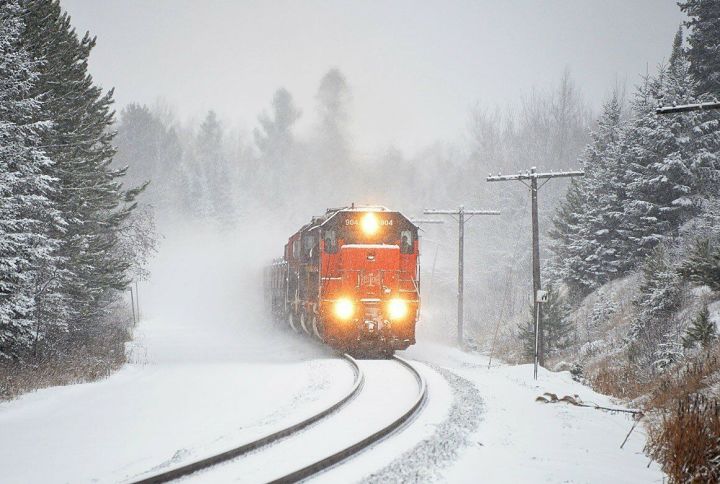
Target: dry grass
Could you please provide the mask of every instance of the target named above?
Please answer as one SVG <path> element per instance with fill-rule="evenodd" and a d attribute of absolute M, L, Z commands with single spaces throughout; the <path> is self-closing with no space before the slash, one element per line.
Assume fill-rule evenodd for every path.
<path fill-rule="evenodd" d="M 656 425 L 651 425 L 647 450 L 651 457 L 660 462 L 671 483 L 703 483 L 720 481 L 720 407 L 717 400 L 710 400 L 700 395 L 690 395 L 679 401 L 674 411 L 665 411 L 661 422 Z"/>
<path fill-rule="evenodd" d="M 660 463 L 671 483 L 681 483 L 720 482 L 720 402 L 713 397 L 711 386 L 717 381 L 720 374 L 720 346 L 694 356 L 653 379 L 646 381 L 635 372 L 632 365 L 609 358 L 596 362 L 587 374 L 588 379 L 595 390 L 627 400 L 638 401 L 647 417 L 648 439 L 646 450 L 651 457 Z"/>
<path fill-rule="evenodd" d="M 65 342 L 65 351 L 56 350 L 51 353 L 47 348 L 41 357 L 27 355 L 20 361 L 0 361 L 0 401 L 12 399 L 24 393 L 53 386 L 83 383 L 105 378 L 118 369 L 126 362 L 125 344 L 131 337 L 129 323 L 117 317 L 118 323 L 104 327 L 102 331 L 97 331 L 94 335 L 86 337 L 82 344 Z"/>
<path fill-rule="evenodd" d="M 644 383 L 637 373 L 634 367 L 626 361 L 618 360 L 617 355 L 609 355 L 595 359 L 585 369 L 585 377 L 591 387 L 600 393 L 618 398 L 624 400 L 634 400 L 646 394 L 652 390 L 652 384 Z"/>
<path fill-rule="evenodd" d="M 646 450 L 653 459 L 659 462 L 671 483 L 691 483 L 720 482 L 720 403 L 713 394 L 720 379 L 720 345 L 708 351 L 694 356 L 648 381 L 637 374 L 632 365 L 614 357 L 606 357 L 594 361 L 590 368 L 586 368 L 585 375 L 592 387 L 599 392 L 627 400 L 635 400 L 641 407 L 646 416 L 645 420 L 648 431 L 648 441 Z"/>
<path fill-rule="evenodd" d="M 700 354 L 687 362 L 664 373 L 662 377 L 658 379 L 652 389 L 648 392 L 649 398 L 647 403 L 649 407 L 656 409 L 673 409 L 679 401 L 685 400 L 688 396 L 704 393 L 714 375 L 720 373 L 720 348 L 715 347 L 711 351 Z"/>
<path fill-rule="evenodd" d="M 104 355 L 78 351 L 73 354 L 60 357 L 46 358 L 40 361 L 22 364 L 14 362 L 0 364 L 0 400 L 12 399 L 26 392 L 53 386 L 81 383 L 97 380 L 108 376 L 119 368 L 126 361 L 123 351 L 114 351 Z"/>

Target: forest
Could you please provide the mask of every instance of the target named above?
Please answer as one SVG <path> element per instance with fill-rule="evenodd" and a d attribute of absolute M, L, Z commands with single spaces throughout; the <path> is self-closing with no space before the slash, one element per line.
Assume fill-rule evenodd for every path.
<path fill-rule="evenodd" d="M 0 235 L 0 360 L 9 385 L 2 385 L 3 397 L 23 387 L 23 370 L 35 372 L 40 385 L 70 381 L 79 377 L 105 375 L 124 362 L 124 343 L 130 336 L 127 311 L 122 296 L 132 279 L 141 275 L 144 262 L 154 248 L 153 224 L 136 202 L 145 185 L 127 186 L 122 181 L 127 170 L 111 166 L 115 154 L 113 94 L 97 88 L 87 70 L 88 57 L 96 42 L 92 36 L 78 36 L 57 1 L 9 1 L 0 3 L 0 196 Z"/>
<path fill-rule="evenodd" d="M 503 216 L 472 221 L 467 228 L 466 281 L 468 347 L 500 355 L 512 362 L 530 362 L 534 337 L 531 304 L 529 195 L 523 185 L 489 184 L 484 180 L 489 173 L 513 173 L 536 166 L 544 170 L 583 169 L 586 176 L 568 181 L 552 180 L 553 188 L 540 191 L 542 278 L 551 295 L 543 313 L 549 368 L 570 370 L 576 379 L 642 407 L 651 430 L 648 451 L 676 481 L 720 477 L 718 465 L 701 458 L 691 466 L 677 464 L 678 456 L 698 454 L 678 432 L 693 414 L 708 423 L 696 432 L 716 438 L 720 435 L 714 379 L 720 370 L 717 326 L 720 310 L 720 111 L 657 115 L 658 106 L 709 101 L 720 95 L 720 2 L 709 0 L 687 0 L 678 4 L 689 19 L 667 43 L 667 61 L 639 75 L 632 86 L 614 85 L 600 112 L 594 112 L 569 69 L 558 73 L 554 89 L 524 92 L 516 106 L 469 107 L 464 144 L 428 141 L 426 148 L 410 155 L 391 145 L 376 156 L 357 152 L 349 126 L 353 115 L 352 79 L 333 66 L 318 81 L 313 106 L 299 106 L 293 97 L 291 80 L 277 89 L 251 130 L 233 128 L 213 110 L 182 120 L 168 102 L 126 104 L 116 116 L 112 91 L 99 88 L 87 68 L 95 37 L 77 34 L 58 0 L 6 0 L 0 5 L 0 378 L 0 398 L 8 398 L 32 388 L 105 376 L 125 363 L 124 346 L 132 337 L 133 319 L 127 297 L 132 283 L 148 278 L 148 265 L 167 227 L 204 226 L 221 233 L 262 231 L 270 219 L 290 232 L 327 208 L 359 203 L 382 204 L 418 217 L 425 208 L 467 208 L 500 210 Z M 424 295 L 428 337 L 453 342 L 457 227 L 450 223 L 422 228 Z M 308 115 L 314 123 L 309 133 L 297 134 L 297 122 Z M 274 250 L 279 256 L 284 240 Z"/>

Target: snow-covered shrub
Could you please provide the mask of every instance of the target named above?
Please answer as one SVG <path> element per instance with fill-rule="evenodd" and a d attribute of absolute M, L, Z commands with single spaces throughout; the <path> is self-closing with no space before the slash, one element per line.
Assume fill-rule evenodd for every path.
<path fill-rule="evenodd" d="M 608 345 L 606 341 L 602 340 L 595 340 L 583 344 L 579 349 L 578 354 L 580 358 L 587 358 L 593 356 L 602 352 Z"/>

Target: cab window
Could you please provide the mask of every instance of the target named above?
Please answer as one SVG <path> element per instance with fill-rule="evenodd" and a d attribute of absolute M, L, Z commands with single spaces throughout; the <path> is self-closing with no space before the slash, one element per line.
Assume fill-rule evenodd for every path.
<path fill-rule="evenodd" d="M 400 245 L 401 253 L 406 254 L 412 254 L 414 251 L 413 236 L 412 231 L 408 230 L 401 231 Z"/>
<path fill-rule="evenodd" d="M 333 254 L 337 253 L 338 249 L 337 238 L 337 234 L 335 230 L 326 230 L 323 235 L 324 245 L 324 251 L 329 254 Z"/>
<path fill-rule="evenodd" d="M 303 244 L 303 259 L 310 259 L 315 255 L 313 249 L 318 245 L 317 239 L 315 235 L 307 235 L 302 238 Z"/>

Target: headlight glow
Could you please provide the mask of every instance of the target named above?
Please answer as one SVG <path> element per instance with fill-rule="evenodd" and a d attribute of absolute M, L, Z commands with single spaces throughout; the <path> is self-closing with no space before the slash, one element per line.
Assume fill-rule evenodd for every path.
<path fill-rule="evenodd" d="M 360 223 L 362 231 L 367 235 L 374 235 L 378 230 L 380 226 L 377 218 L 374 213 L 369 212 L 365 214 L 362 218 Z"/>
<path fill-rule="evenodd" d="M 399 298 L 395 298 L 390 300 L 387 307 L 388 311 L 388 315 L 391 320 L 398 320 L 402 319 L 406 317 L 408 313 L 408 306 L 407 302 Z"/>
<path fill-rule="evenodd" d="M 349 320 L 353 315 L 355 310 L 354 305 L 351 299 L 346 298 L 342 298 L 335 301 L 334 306 L 334 313 L 337 318 L 343 320 Z"/>

